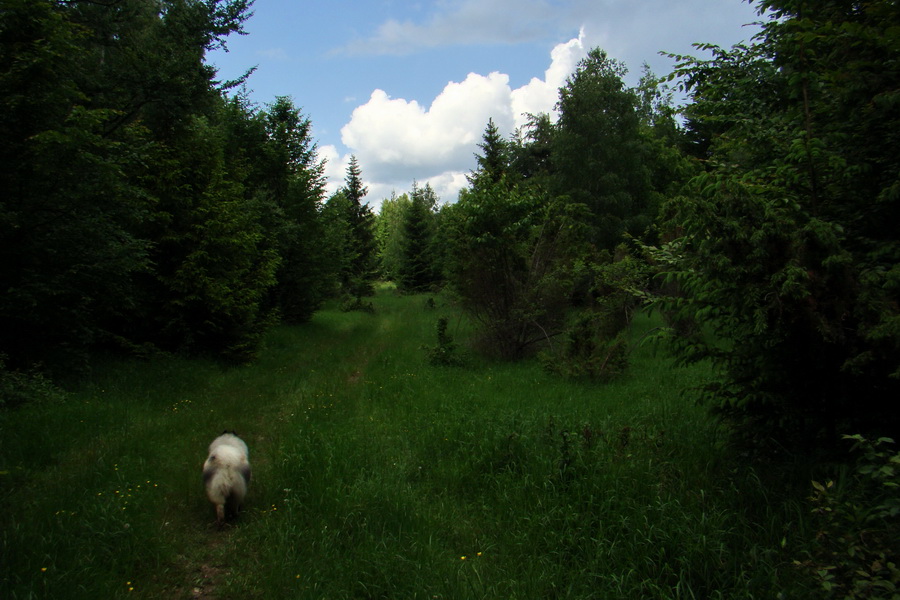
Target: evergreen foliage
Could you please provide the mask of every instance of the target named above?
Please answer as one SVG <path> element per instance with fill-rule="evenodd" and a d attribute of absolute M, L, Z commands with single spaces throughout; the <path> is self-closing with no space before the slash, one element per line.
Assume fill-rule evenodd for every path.
<path fill-rule="evenodd" d="M 375 218 L 368 204 L 362 201 L 368 191 L 362 182 L 361 171 L 355 156 L 351 156 L 342 192 L 346 199 L 346 215 L 349 235 L 346 240 L 348 261 L 343 274 L 342 285 L 345 293 L 359 300 L 364 296 L 371 296 L 374 292 L 374 282 L 377 277 L 377 260 L 374 225 Z"/>
<path fill-rule="evenodd" d="M 155 159 L 170 166 L 163 172 L 147 173 L 146 188 L 157 198 L 156 211 L 145 232 L 153 242 L 151 257 L 155 268 L 146 283 L 140 310 L 143 317 L 137 341 L 150 341 L 167 349 L 216 354 L 231 360 L 243 361 L 251 358 L 269 319 L 264 304 L 266 291 L 274 282 L 274 274 L 280 259 L 274 250 L 265 247 L 260 204 L 253 198 L 247 198 L 242 182 L 232 180 L 226 166 L 220 127 L 203 117 L 196 117 L 185 123 L 177 144 L 161 146 Z"/>
<path fill-rule="evenodd" d="M 695 325 L 677 341 L 684 360 L 712 359 L 719 378 L 705 389 L 723 415 L 755 441 L 825 443 L 844 430 L 895 434 L 900 424 L 900 241 L 894 229 L 900 215 L 898 16 L 894 1 L 760 0 L 757 7 L 769 17 L 754 43 L 729 49 L 700 44 L 712 59 L 679 56 L 676 75 L 691 96 L 680 127 L 667 86 L 646 69 L 636 89 L 625 87 L 625 66 L 594 48 L 560 90 L 558 122 L 537 114 L 508 141 L 491 119 L 485 128 L 475 169 L 457 203 L 440 208 L 429 185 L 385 202 L 377 220 L 367 203 L 359 162 L 352 156 L 343 187 L 325 203 L 325 175 L 308 120 L 287 96 L 256 109 L 236 82 L 220 83 L 204 55 L 241 31 L 252 3 L 248 0 L 125 2 L 2 0 L 0 33 L 0 259 L 0 354 L 10 383 L 40 364 L 58 372 L 81 365 L 95 348 L 146 354 L 157 349 L 212 355 L 240 362 L 252 359 L 267 328 L 277 320 L 303 323 L 333 294 L 350 299 L 346 306 L 366 309 L 376 275 L 393 278 L 404 291 L 425 290 L 447 277 L 493 353 L 514 358 L 566 331 L 556 371 L 604 377 L 600 365 L 640 298 L 649 296 L 644 263 L 616 247 L 628 236 L 659 247 L 648 248 L 664 275 L 660 305 L 675 322 Z M 663 219 L 652 227 L 664 197 Z"/>
<path fill-rule="evenodd" d="M 398 282 L 402 290 L 414 292 L 424 291 L 438 282 L 439 277 L 435 258 L 434 239 L 436 196 L 430 185 L 420 188 L 414 182 L 410 203 L 404 214 L 402 235 L 400 248 L 401 252 L 398 273 Z"/>
<path fill-rule="evenodd" d="M 406 212 L 410 204 L 409 194 L 403 194 L 397 196 L 394 192 L 390 198 L 383 200 L 376 218 L 375 227 L 375 234 L 380 266 L 380 274 L 383 279 L 389 281 L 398 281 L 399 273 L 402 258 L 403 226 Z"/>
<path fill-rule="evenodd" d="M 631 256 L 624 244 L 617 248 L 615 254 L 603 253 L 578 263 L 577 271 L 585 280 L 593 283 L 587 295 L 589 299 L 581 303 L 569 318 L 570 322 L 564 330 L 561 343 L 552 345 L 540 356 L 546 369 L 568 377 L 608 381 L 624 373 L 628 365 L 628 345 L 625 340 L 625 335 L 640 304 L 639 298 L 646 295 L 651 271 L 645 260 Z"/>
<path fill-rule="evenodd" d="M 324 242 L 319 254 L 333 265 L 334 281 L 331 295 L 336 296 L 345 295 L 351 271 L 354 254 L 351 242 L 352 236 L 349 219 L 350 203 L 344 191 L 340 189 L 328 198 L 323 208 L 321 216 L 324 233 Z"/>
<path fill-rule="evenodd" d="M 324 210 L 325 245 L 326 253 L 332 254 L 334 269 L 337 275 L 337 293 L 352 300 L 345 305 L 353 307 L 369 306 L 362 302 L 362 298 L 374 294 L 374 282 L 378 275 L 378 261 L 375 216 L 368 205 L 362 201 L 368 190 L 363 184 L 357 159 L 351 155 L 344 186 L 329 198 Z"/>
<path fill-rule="evenodd" d="M 325 195 L 324 163 L 318 160 L 317 149 L 311 137 L 311 121 L 301 114 L 289 97 L 280 97 L 261 115 L 266 125 L 267 141 L 265 148 L 270 168 L 268 195 L 269 205 L 266 218 L 272 221 L 270 228 L 281 261 L 271 293 L 271 301 L 285 322 L 298 323 L 307 321 L 330 293 L 330 275 L 333 265 L 319 254 L 324 236 L 320 213 Z"/>
<path fill-rule="evenodd" d="M 591 227 L 590 242 L 597 247 L 610 250 L 621 242 L 623 234 L 642 235 L 655 217 L 655 207 L 649 167 L 649 157 L 642 134 L 637 94 L 623 83 L 626 67 L 599 49 L 594 49 L 580 62 L 576 71 L 560 91 L 559 109 L 560 115 L 551 156 L 554 173 L 554 191 L 588 207 Z"/>
<path fill-rule="evenodd" d="M 475 183 L 471 190 L 462 190 L 458 203 L 446 209 L 444 219 L 448 246 L 448 279 L 459 296 L 464 307 L 480 326 L 485 349 L 505 358 L 519 358 L 533 349 L 534 345 L 557 333 L 564 319 L 572 288 L 574 261 L 581 251 L 579 219 L 584 216 L 566 202 L 547 200 L 536 191 L 510 183 L 504 175 L 495 184 L 487 173 L 478 173 L 472 179 Z"/>
<path fill-rule="evenodd" d="M 239 32 L 250 13 L 248 0 L 132 2 L 99 3 L 4 0 L 0 25 L 0 130 L 5 142 L 0 152 L 0 276 L 5 284 L 0 306 L 0 348 L 12 369 L 43 363 L 47 368 L 67 369 L 82 363 L 90 349 L 102 346 L 145 352 L 149 346 L 211 354 L 240 362 L 253 357 L 262 333 L 278 313 L 290 320 L 307 319 L 323 297 L 321 270 L 308 251 L 316 245 L 323 178 L 309 135 L 309 124 L 286 99 L 277 99 L 266 114 L 253 110 L 240 94 L 227 99 L 215 79 L 215 70 L 203 62 L 206 51 L 224 45 L 225 36 Z"/>
<path fill-rule="evenodd" d="M 510 162 L 511 171 L 532 185 L 544 188 L 549 188 L 549 179 L 553 173 L 552 158 L 556 129 L 548 114 L 544 113 L 536 115 L 528 115 L 528 122 L 516 131 L 514 140 L 509 144 Z"/>
<path fill-rule="evenodd" d="M 423 346 L 423 350 L 425 351 L 428 364 L 434 366 L 459 366 L 463 364 L 463 360 L 457 352 L 457 345 L 453 340 L 452 336 L 447 332 L 448 320 L 446 317 L 439 317 L 437 321 L 436 330 L 437 342 L 437 346 Z"/>
<path fill-rule="evenodd" d="M 6 1 L 0 26 L 0 187 L 0 278 L 3 286 L 0 303 L 0 348 L 14 368 L 48 361 L 68 363 L 81 355 L 81 349 L 104 338 L 106 317 L 126 310 L 135 300 L 130 277 L 148 267 L 148 243 L 134 235 L 134 229 L 152 208 L 152 201 L 126 177 L 134 160 L 142 158 L 147 130 L 138 126 L 115 128 L 121 117 L 121 107 L 91 104 L 85 92 L 87 73 L 80 54 L 91 32 L 71 21 L 69 12 L 50 2 Z"/>
<path fill-rule="evenodd" d="M 667 277 L 679 284 L 687 299 L 671 299 L 667 306 L 692 317 L 719 342 L 694 338 L 682 342 L 685 358 L 712 357 L 722 377 L 706 390 L 721 410 L 758 442 L 771 436 L 778 444 L 833 443 L 840 431 L 896 431 L 900 421 L 896 407 L 900 392 L 900 241 L 893 225 L 900 215 L 900 159 L 894 148 L 900 126 L 897 103 L 900 74 L 895 60 L 900 16 L 891 2 L 766 1 L 758 5 L 772 16 L 753 44 L 726 49 L 701 44 L 714 58 L 679 57 L 678 74 L 694 99 L 688 111 L 698 135 L 708 134 L 706 168 L 668 208 L 670 230 L 679 236 L 671 247 L 680 258 Z"/>
<path fill-rule="evenodd" d="M 490 185 L 498 183 L 506 173 L 508 164 L 508 145 L 500 134 L 499 130 L 493 120 L 489 119 L 484 132 L 482 142 L 478 144 L 483 154 L 476 154 L 477 169 L 469 177 L 469 183 L 474 186 L 481 185 Z"/>

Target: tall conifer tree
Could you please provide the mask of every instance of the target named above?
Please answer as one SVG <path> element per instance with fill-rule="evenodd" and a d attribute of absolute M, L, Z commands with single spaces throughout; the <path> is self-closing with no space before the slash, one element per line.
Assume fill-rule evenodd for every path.
<path fill-rule="evenodd" d="M 404 215 L 403 234 L 401 244 L 400 283 L 402 288 L 409 291 L 423 291 L 436 282 L 437 278 L 433 244 L 434 214 L 431 210 L 435 203 L 435 195 L 429 184 L 424 188 L 420 188 L 414 183 L 409 206 Z"/>
<path fill-rule="evenodd" d="M 621 242 L 623 233 L 641 234 L 653 219 L 645 216 L 651 207 L 650 172 L 645 163 L 645 146 L 640 129 L 641 125 L 636 94 L 625 86 L 623 78 L 627 72 L 623 64 L 609 57 L 604 50 L 593 49 L 560 91 L 560 115 L 553 150 L 553 166 L 555 170 L 555 192 L 587 206 L 591 215 L 591 241 L 597 247 L 611 249 Z"/>
<path fill-rule="evenodd" d="M 671 230 L 682 234 L 671 246 L 681 250 L 670 277 L 680 281 L 688 295 L 669 304 L 694 316 L 713 336 L 685 340 L 685 357 L 712 358 L 720 378 L 706 389 L 721 411 L 756 443 L 774 440 L 780 447 L 800 442 L 832 444 L 839 433 L 872 432 L 897 436 L 900 429 L 900 242 L 895 226 L 900 218 L 900 111 L 900 69 L 896 57 L 900 14 L 894 1 L 851 2 L 766 0 L 758 4 L 773 15 L 753 44 L 726 49 L 703 44 L 713 57 L 709 61 L 681 55 L 678 72 L 695 101 L 688 109 L 699 133 L 715 133 L 704 142 L 709 156 L 705 169 L 669 207 Z"/>
<path fill-rule="evenodd" d="M 377 248 L 375 239 L 374 216 L 369 206 L 362 201 L 368 192 L 362 181 L 361 169 L 355 156 L 351 156 L 347 170 L 344 186 L 341 191 L 347 200 L 347 220 L 349 227 L 349 239 L 346 240 L 350 261 L 344 274 L 343 285 L 346 292 L 356 298 L 372 295 L 374 281 L 377 276 Z"/>

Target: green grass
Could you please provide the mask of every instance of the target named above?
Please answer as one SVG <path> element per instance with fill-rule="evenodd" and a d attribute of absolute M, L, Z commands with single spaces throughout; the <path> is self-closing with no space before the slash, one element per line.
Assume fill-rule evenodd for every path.
<path fill-rule="evenodd" d="M 564 381 L 544 372 L 536 362 L 498 363 L 471 357 L 466 367 L 431 367 L 421 346 L 434 343 L 437 317 L 450 318 L 449 333 L 463 346 L 468 327 L 448 305 L 426 310 L 424 296 L 402 297 L 383 289 L 375 299 L 376 314 L 320 311 L 308 325 L 274 330 L 258 363 L 230 370 L 208 361 L 171 358 L 105 364 L 63 402 L 33 404 L 0 414 L 0 498 L 3 502 L 0 597 L 7 598 L 630 598 L 771 598 L 801 594 L 790 562 L 804 531 L 804 507 L 786 491 L 767 489 L 755 471 L 729 457 L 716 424 L 682 392 L 704 380 L 706 368 L 675 369 L 665 354 L 646 344 L 636 345 L 628 375 L 605 385 Z M 199 473 L 208 443 L 225 428 L 237 430 L 249 444 L 254 473 L 245 511 L 233 526 L 221 532 L 213 527 L 214 513 L 203 492 Z M 655 324 L 643 315 L 634 324 L 634 341 Z"/>

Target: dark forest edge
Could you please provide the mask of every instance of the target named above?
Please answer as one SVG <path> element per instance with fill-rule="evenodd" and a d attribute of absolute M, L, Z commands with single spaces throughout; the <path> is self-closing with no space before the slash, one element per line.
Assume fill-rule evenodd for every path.
<path fill-rule="evenodd" d="M 625 66 L 595 48 L 560 89 L 558 122 L 539 114 L 507 140 L 488 122 L 475 169 L 457 202 L 442 204 L 428 185 L 385 201 L 378 216 L 367 205 L 359 164 L 352 160 L 343 188 L 329 198 L 309 119 L 285 96 L 261 108 L 250 103 L 238 82 L 220 82 L 203 56 L 241 30 L 253 3 L 245 0 L 165 0 L 157 3 L 2 0 L 0 54 L 0 154 L 0 281 L 0 323 L 4 389 L 50 389 L 53 382 L 86 370 L 94 353 L 211 355 L 235 364 L 254 360 L 264 335 L 275 323 L 304 323 L 329 299 L 342 298 L 347 309 L 367 309 L 375 280 L 392 279 L 405 291 L 446 288 L 477 325 L 480 350 L 510 360 L 540 353 L 550 369 L 563 375 L 603 379 L 620 363 L 621 337 L 635 308 L 644 303 L 666 315 L 665 336 L 686 362 L 710 359 L 716 368 L 703 396 L 737 435 L 760 452 L 833 447 L 845 432 L 897 437 L 900 393 L 900 163 L 896 150 L 900 128 L 900 66 L 896 34 L 900 16 L 892 1 L 765 0 L 756 3 L 765 24 L 752 43 L 728 49 L 698 44 L 711 58 L 679 56 L 675 72 L 663 80 L 646 71 L 635 89 L 624 84 Z M 673 106 L 672 81 L 690 97 L 686 107 Z"/>

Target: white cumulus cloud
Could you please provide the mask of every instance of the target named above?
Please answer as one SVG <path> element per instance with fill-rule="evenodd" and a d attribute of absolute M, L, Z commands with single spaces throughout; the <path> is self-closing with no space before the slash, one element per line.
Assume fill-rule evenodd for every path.
<path fill-rule="evenodd" d="M 343 184 L 349 162 L 349 154 L 342 155 L 334 145 L 326 145 L 318 148 L 318 158 L 325 161 L 324 174 L 327 180 L 326 191 L 330 195 L 336 192 Z"/>
<path fill-rule="evenodd" d="M 342 142 L 356 154 L 361 164 L 366 166 L 374 177 L 405 170 L 410 175 L 425 173 L 429 175 L 446 166 L 463 160 L 477 141 L 489 118 L 508 126 L 512 121 L 508 76 L 498 73 L 484 76 L 472 73 L 463 82 L 449 82 L 428 108 L 415 101 L 390 97 L 385 91 L 378 89 L 373 91 L 368 101 L 354 110 L 350 121 L 341 130 Z"/>
<path fill-rule="evenodd" d="M 520 127 L 526 123 L 526 114 L 549 113 L 554 120 L 557 116 L 555 108 L 559 95 L 559 89 L 565 84 L 566 80 L 575 70 L 579 61 L 586 56 L 587 51 L 584 44 L 584 30 L 582 29 L 578 37 L 561 44 L 555 46 L 551 53 L 551 66 L 545 71 L 544 79 L 533 77 L 529 83 L 511 92 L 511 107 L 516 127 Z"/>
<path fill-rule="evenodd" d="M 474 157 L 488 120 L 492 119 L 505 137 L 526 121 L 524 114 L 552 113 L 558 100 L 558 90 L 586 53 L 582 32 L 578 37 L 556 46 L 551 52 L 549 68 L 545 71 L 543 79 L 536 77 L 520 88 L 511 89 L 508 75 L 496 71 L 486 75 L 471 73 L 462 82 L 449 82 L 427 107 L 417 101 L 391 97 L 385 90 L 373 90 L 368 101 L 354 109 L 350 120 L 341 130 L 342 142 L 357 158 L 370 190 L 369 201 L 376 205 L 382 198 L 372 198 L 378 193 L 402 192 L 409 189 L 413 180 L 431 184 L 443 201 L 455 201 L 459 189 L 466 185 L 466 176 L 475 166 Z M 334 146 L 322 150 L 322 155 L 329 158 L 328 176 L 335 190 L 345 172 L 338 173 L 338 166 L 346 168 L 347 156 L 341 157 Z"/>

